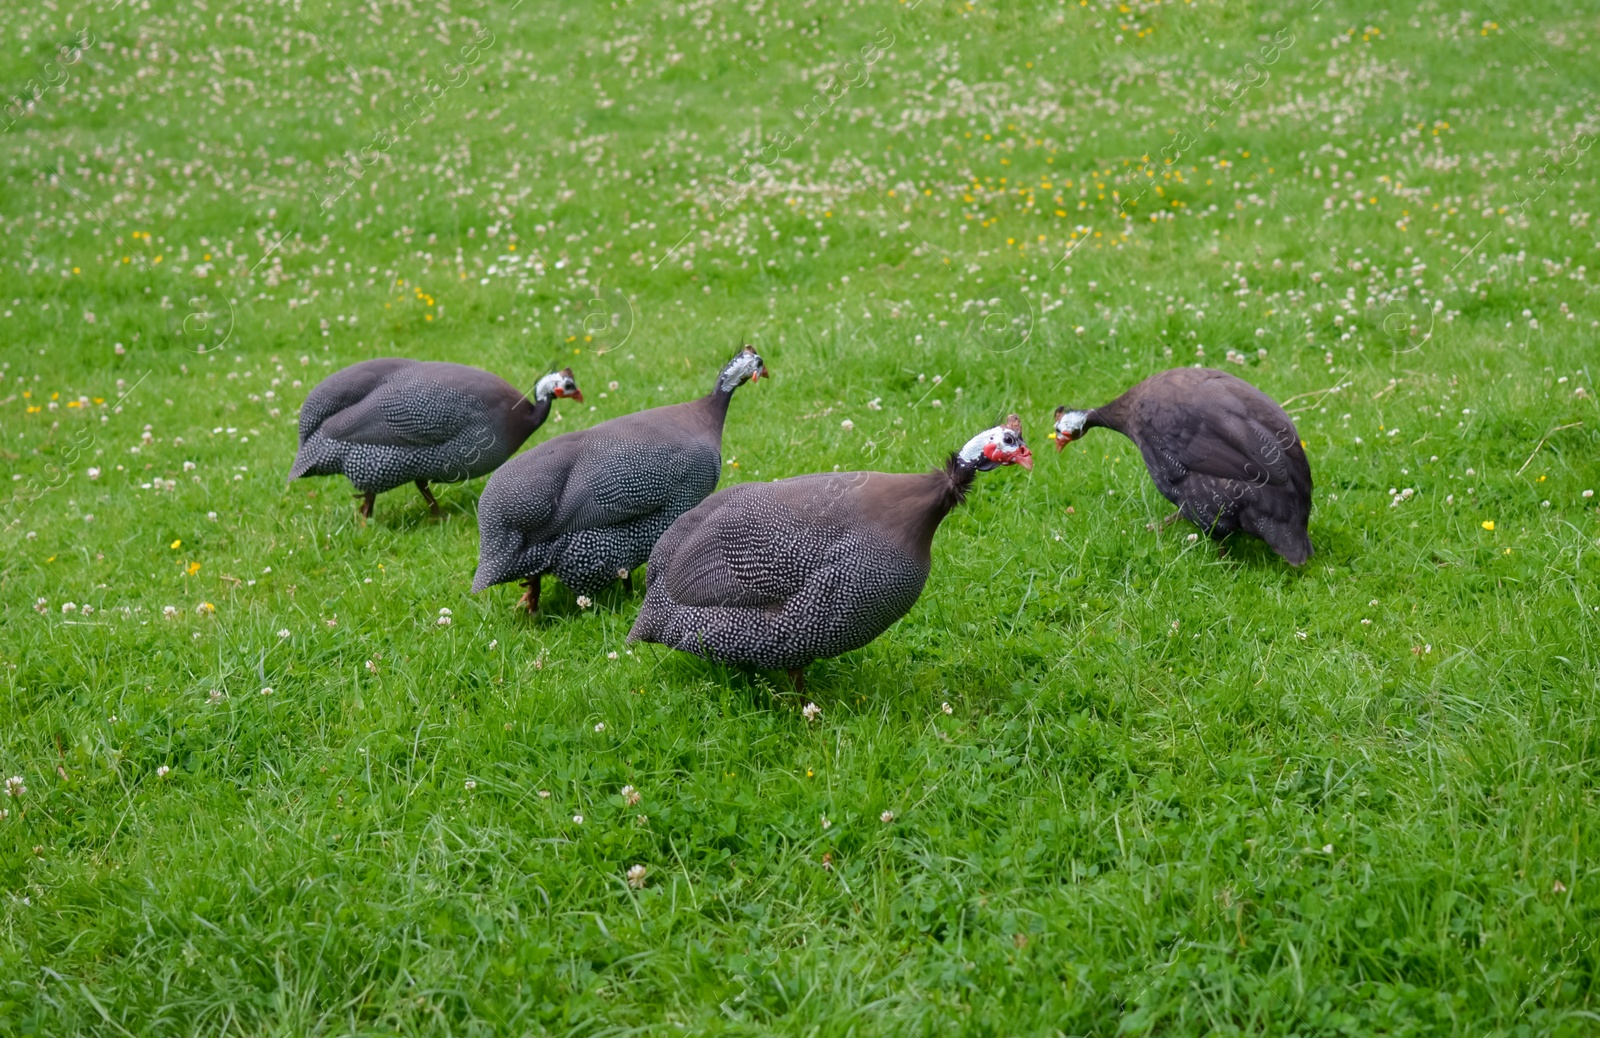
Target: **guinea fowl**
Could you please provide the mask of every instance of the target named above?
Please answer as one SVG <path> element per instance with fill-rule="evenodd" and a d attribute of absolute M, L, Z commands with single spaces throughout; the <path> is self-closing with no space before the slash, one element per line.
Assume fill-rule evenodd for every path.
<path fill-rule="evenodd" d="M 1293 422 L 1277 403 L 1241 378 L 1211 369 L 1179 368 L 1147 378 L 1105 406 L 1086 410 L 1056 409 L 1057 451 L 1092 427 L 1107 427 L 1129 437 L 1138 447 L 1158 490 L 1180 508 L 1167 522 L 1182 515 L 1219 541 L 1239 529 L 1260 538 L 1292 565 L 1302 565 L 1314 554 L 1307 528 L 1314 489 L 1309 464 Z"/>
<path fill-rule="evenodd" d="M 555 397 L 583 400 L 569 368 L 545 376 L 536 384 L 532 401 L 504 379 L 480 369 L 447 362 L 422 362 L 400 358 L 378 358 L 353 365 L 330 375 L 309 392 L 299 416 L 299 450 L 288 479 L 343 473 L 360 493 L 359 515 L 370 518 L 377 494 L 413 481 L 436 517 L 441 511 L 427 483 L 464 481 L 495 470 L 546 420 Z"/>
<path fill-rule="evenodd" d="M 771 482 L 741 484 L 716 493 L 676 521 L 650 554 L 645 601 L 627 640 L 647 641 L 719 661 L 788 671 L 798 692 L 804 685 L 804 668 L 816 659 L 833 657 L 869 644 L 912 608 L 930 573 L 932 540 L 942 520 L 968 493 L 976 472 L 1016 463 L 1031 469 L 1032 459 L 1014 414 L 1004 424 L 974 436 L 937 471 L 922 474 L 820 473 Z"/>
<path fill-rule="evenodd" d="M 543 574 L 552 573 L 578 595 L 594 595 L 619 578 L 631 589 L 631 571 L 646 560 L 657 540 L 677 518 L 713 492 L 721 472 L 721 437 L 731 397 L 739 385 L 769 375 L 756 349 L 746 345 L 720 371 L 711 394 L 689 402 L 641 411 L 550 439 L 501 468 L 489 481 L 479 502 L 480 558 L 473 586 L 475 592 L 500 583 L 524 579 L 527 589 L 522 601 L 530 613 L 537 612 Z"/>

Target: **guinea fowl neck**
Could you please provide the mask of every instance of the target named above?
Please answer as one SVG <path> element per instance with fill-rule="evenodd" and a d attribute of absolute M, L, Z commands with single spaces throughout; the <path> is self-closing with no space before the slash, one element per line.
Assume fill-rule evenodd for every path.
<path fill-rule="evenodd" d="M 509 424 L 512 432 L 519 443 L 527 438 L 545 422 L 552 408 L 553 398 L 549 396 L 534 402 L 525 397 L 512 407 Z"/>
<path fill-rule="evenodd" d="M 737 386 L 724 389 L 720 384 L 702 400 L 719 426 L 724 423 L 733 394 Z"/>
<path fill-rule="evenodd" d="M 914 542 L 925 553 L 931 552 L 932 540 L 943 519 L 957 506 L 963 502 L 973 483 L 977 470 L 976 466 L 961 459 L 957 453 L 952 453 L 942 470 L 925 475 L 927 494 L 910 494 L 889 507 L 903 507 L 911 513 L 906 524 Z"/>

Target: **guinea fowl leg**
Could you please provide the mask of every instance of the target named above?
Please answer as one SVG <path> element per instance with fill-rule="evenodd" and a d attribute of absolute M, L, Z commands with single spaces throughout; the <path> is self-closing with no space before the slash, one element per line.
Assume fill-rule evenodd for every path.
<path fill-rule="evenodd" d="M 619 575 L 624 585 L 626 592 L 631 595 L 634 591 L 634 587 L 630 570 L 620 570 Z"/>
<path fill-rule="evenodd" d="M 530 615 L 537 614 L 539 610 L 539 599 L 542 576 L 537 574 L 528 578 L 523 582 L 526 590 L 520 601 Z"/>
<path fill-rule="evenodd" d="M 375 504 L 376 492 L 366 492 L 362 497 L 361 501 L 357 508 L 358 515 L 363 519 L 368 519 L 372 516 Z"/>
<path fill-rule="evenodd" d="M 1164 518 L 1161 523 L 1162 529 L 1168 529 L 1173 523 L 1183 517 L 1181 509 L 1169 515 Z"/>
<path fill-rule="evenodd" d="M 794 686 L 794 691 L 797 696 L 804 692 L 805 684 L 804 668 L 792 668 L 787 672 Z"/>
<path fill-rule="evenodd" d="M 429 488 L 426 480 L 419 479 L 414 482 L 420 493 L 431 509 L 432 515 L 436 518 L 440 518 L 442 514 L 439 504 Z"/>

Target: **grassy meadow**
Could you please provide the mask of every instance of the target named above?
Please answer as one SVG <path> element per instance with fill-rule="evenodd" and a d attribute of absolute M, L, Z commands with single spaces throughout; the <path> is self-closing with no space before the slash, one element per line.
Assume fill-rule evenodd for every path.
<path fill-rule="evenodd" d="M 1600 421 L 1595 395 L 1600 21 L 1581 5 L 1151 2 L 534 2 L 61 0 L 0 6 L 0 457 L 0 773 L 0 1035 L 975 1034 L 1587 1035 L 1600 1032 Z M 438 521 L 409 487 L 382 496 L 364 524 L 342 479 L 285 482 L 305 393 L 339 366 L 388 354 L 480 364 L 523 387 L 569 363 L 581 388 L 529 442 L 704 392 L 739 342 L 755 343 L 774 376 L 735 395 L 724 440 L 724 485 L 835 468 L 921 471 L 1015 410 L 1039 463 L 985 474 L 942 528 L 921 603 L 869 648 L 811 667 L 809 688 L 624 641 L 642 594 L 613 589 L 586 608 L 550 581 L 539 619 L 518 615 L 511 586 L 472 596 L 479 482 L 443 488 Z M 1051 450 L 1053 408 L 1101 404 L 1153 371 L 1199 363 L 1236 372 L 1284 403 L 1297 421 L 1316 478 L 1312 562 L 1296 572 L 1254 540 L 1217 548 L 1174 523 L 1130 442 L 1104 430 Z"/>

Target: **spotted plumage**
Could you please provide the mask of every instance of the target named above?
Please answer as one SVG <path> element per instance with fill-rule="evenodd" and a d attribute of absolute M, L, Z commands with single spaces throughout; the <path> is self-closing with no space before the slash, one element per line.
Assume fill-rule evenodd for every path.
<path fill-rule="evenodd" d="M 475 592 L 506 581 L 525 580 L 529 589 L 523 603 L 536 612 L 542 575 L 551 573 L 579 595 L 593 595 L 620 577 L 631 585 L 631 571 L 646 561 L 653 546 L 674 520 L 713 492 L 721 472 L 721 436 L 732 394 L 744 382 L 768 376 L 762 360 L 752 347 L 744 347 L 721 371 L 711 394 L 693 401 L 635 413 L 546 441 L 501 468 L 490 480 L 479 502 L 480 559 L 473 587 Z"/>
<path fill-rule="evenodd" d="M 743 484 L 718 492 L 677 520 L 650 555 L 646 598 L 628 640 L 654 642 L 710 659 L 789 671 L 800 688 L 807 664 L 866 646 L 907 613 L 918 600 L 930 571 L 932 539 L 946 514 L 964 499 L 976 472 L 1018 462 L 1031 469 L 1031 457 L 1014 416 L 1007 423 L 976 436 L 939 471 L 917 475 L 865 472 L 812 474 L 774 482 Z"/>
<path fill-rule="evenodd" d="M 413 481 L 436 514 L 440 511 L 427 486 L 429 482 L 458 482 L 494 471 L 545 421 L 555 396 L 582 400 L 569 368 L 540 379 L 531 401 L 505 380 L 486 371 L 458 364 L 383 357 L 357 364 L 330 375 L 310 392 L 299 413 L 299 449 L 289 478 L 344 474 L 363 496 L 360 513 L 369 517 L 376 494 Z"/>
<path fill-rule="evenodd" d="M 1309 463 L 1293 422 L 1277 403 L 1241 378 L 1211 369 L 1179 368 L 1153 375 L 1105 406 L 1085 410 L 1057 409 L 1055 426 L 1058 450 L 1090 428 L 1105 427 L 1123 433 L 1136 444 L 1159 491 L 1179 508 L 1179 514 L 1220 540 L 1240 530 L 1260 538 L 1292 565 L 1300 566 L 1314 554 L 1308 531 L 1313 486 Z"/>

